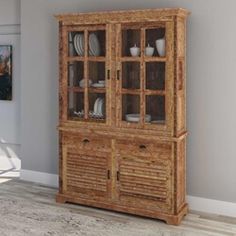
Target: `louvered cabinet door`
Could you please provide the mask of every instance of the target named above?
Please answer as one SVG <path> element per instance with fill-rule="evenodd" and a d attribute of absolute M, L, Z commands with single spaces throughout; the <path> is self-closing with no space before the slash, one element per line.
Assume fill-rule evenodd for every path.
<path fill-rule="evenodd" d="M 152 146 L 149 149 L 148 145 L 141 145 L 127 144 L 126 154 L 124 149 L 117 152 L 117 188 L 119 200 L 121 203 L 131 207 L 140 208 L 148 210 L 160 210 L 163 212 L 170 213 L 173 209 L 172 199 L 173 199 L 172 173 L 171 150 L 171 145 L 161 146 L 159 152 L 149 152 L 148 149 L 152 150 Z M 133 151 L 136 155 L 131 155 Z"/>
<path fill-rule="evenodd" d="M 76 148 L 76 147 L 68 145 L 64 145 L 63 148 L 63 183 L 63 189 L 66 194 L 74 195 L 81 198 L 97 199 L 101 199 L 108 198 L 109 192 L 109 157 L 108 153 L 102 152 L 90 152 L 86 150 Z"/>

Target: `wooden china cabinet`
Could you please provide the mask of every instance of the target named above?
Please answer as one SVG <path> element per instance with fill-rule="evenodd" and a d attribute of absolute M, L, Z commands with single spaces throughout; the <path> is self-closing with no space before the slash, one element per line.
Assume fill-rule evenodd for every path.
<path fill-rule="evenodd" d="M 151 9 L 145 10 L 120 11 L 58 15 L 60 43 L 60 90 L 59 94 L 60 114 L 59 134 L 60 138 L 60 165 L 58 202 L 70 202 L 161 219 L 170 224 L 179 224 L 182 218 L 187 212 L 188 207 L 185 198 L 185 157 L 186 135 L 185 108 L 185 42 L 186 18 L 189 12 L 183 9 Z"/>

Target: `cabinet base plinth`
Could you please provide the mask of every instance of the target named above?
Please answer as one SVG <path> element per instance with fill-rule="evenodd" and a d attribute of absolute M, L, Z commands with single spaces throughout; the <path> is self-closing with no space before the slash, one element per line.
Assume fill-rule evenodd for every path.
<path fill-rule="evenodd" d="M 56 201 L 57 203 L 61 203 L 62 204 L 67 202 L 67 198 L 60 194 L 57 194 L 56 197 Z"/>
<path fill-rule="evenodd" d="M 184 216 L 188 213 L 188 205 L 189 204 L 185 203 L 182 208 L 179 212 L 178 214 L 173 214 L 163 213 L 160 211 L 156 210 L 142 209 L 138 209 L 136 208 L 123 205 L 119 205 L 115 203 L 97 201 L 89 199 L 84 199 L 66 195 L 62 194 L 57 194 L 56 198 L 56 202 L 61 203 L 75 203 L 86 206 L 93 207 L 120 212 L 125 213 L 136 215 L 153 218 L 156 219 L 165 221 L 167 224 L 172 225 L 179 225 Z"/>

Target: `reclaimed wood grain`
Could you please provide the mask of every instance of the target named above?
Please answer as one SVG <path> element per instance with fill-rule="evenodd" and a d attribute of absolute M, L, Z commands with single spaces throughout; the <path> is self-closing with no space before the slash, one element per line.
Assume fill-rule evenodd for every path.
<path fill-rule="evenodd" d="M 185 200 L 186 190 L 186 128 L 185 111 L 186 85 L 185 65 L 186 41 L 186 18 L 189 12 L 183 9 L 150 9 L 144 10 L 69 14 L 56 16 L 59 22 L 59 30 L 60 76 L 59 83 L 60 122 L 58 127 L 60 139 L 59 184 L 58 203 L 71 202 L 156 218 L 164 220 L 169 224 L 179 225 L 182 219 L 188 212 L 188 205 Z M 165 76 L 165 86 L 163 90 L 146 88 L 147 63 L 163 63 L 166 67 L 161 71 Z M 163 97 L 165 122 L 157 124 L 150 124 L 145 122 L 145 115 L 152 104 L 147 104 L 148 96 L 158 96 Z M 145 49 L 148 40 L 155 38 L 146 33 L 160 28 L 158 35 L 165 33 L 166 53 L 165 57 L 159 57 L 157 53 L 152 57 L 145 56 Z M 141 118 L 139 123 L 125 122 L 122 97 L 127 95 L 138 96 L 139 104 L 131 104 L 134 110 L 139 107 Z M 76 62 L 84 63 L 83 75 L 86 81 L 85 88 L 81 88 L 74 86 L 68 86 L 68 71 L 67 64 Z M 75 93 L 84 93 L 85 118 L 75 117 L 70 117 L 68 106 L 68 91 Z M 135 63 L 139 65 L 140 84 L 139 88 L 122 88 L 122 81 L 126 75 L 123 70 L 125 63 Z M 90 94 L 106 95 L 106 117 L 100 120 L 89 117 L 90 101 Z M 69 32 L 83 32 L 85 52 L 84 56 L 68 55 L 68 36 Z M 105 31 L 105 40 L 102 44 L 105 55 L 93 57 L 89 55 L 89 33 L 99 31 Z M 129 46 L 127 42 L 130 29 L 135 31 L 133 39 L 141 49 L 140 57 L 129 57 Z M 106 84 L 105 89 L 89 88 L 89 77 L 95 77 L 99 73 L 103 73 Z M 106 66 L 102 72 L 97 68 L 90 68 L 90 63 L 102 63 Z"/>

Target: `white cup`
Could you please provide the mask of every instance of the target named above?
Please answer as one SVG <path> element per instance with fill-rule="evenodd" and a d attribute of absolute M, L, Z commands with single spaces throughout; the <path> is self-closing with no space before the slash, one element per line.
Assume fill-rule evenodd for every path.
<path fill-rule="evenodd" d="M 158 53 L 160 57 L 164 57 L 165 55 L 165 39 L 164 38 L 156 40 L 156 46 Z"/>

